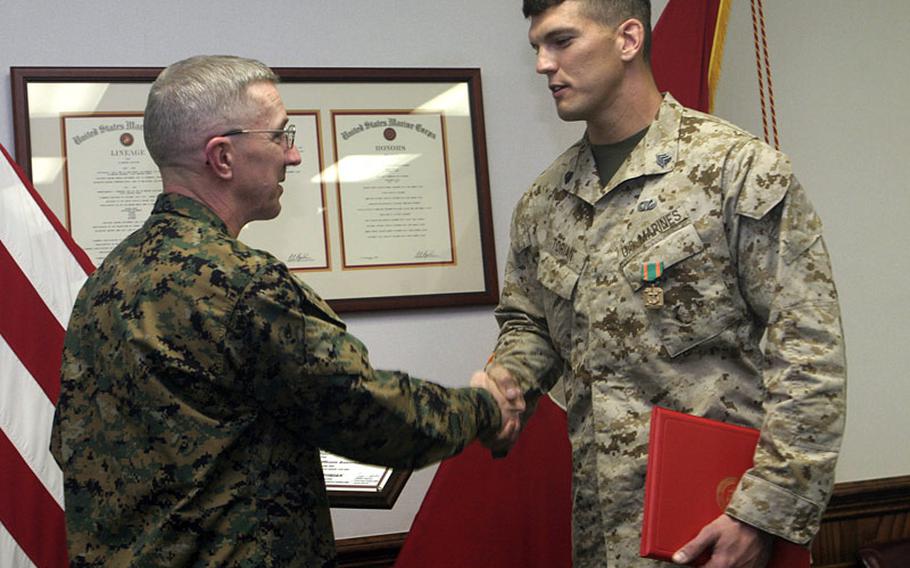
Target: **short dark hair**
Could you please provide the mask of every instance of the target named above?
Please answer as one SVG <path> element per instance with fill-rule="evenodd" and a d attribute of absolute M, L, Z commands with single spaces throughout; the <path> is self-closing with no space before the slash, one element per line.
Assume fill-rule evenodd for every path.
<path fill-rule="evenodd" d="M 651 42 L 651 0 L 577 0 L 590 18 L 609 26 L 615 26 L 628 19 L 633 18 L 639 20 L 644 27 L 645 31 L 643 54 L 645 60 L 650 62 Z M 549 9 L 562 3 L 567 0 L 523 0 L 523 13 L 526 18 L 539 15 Z"/>

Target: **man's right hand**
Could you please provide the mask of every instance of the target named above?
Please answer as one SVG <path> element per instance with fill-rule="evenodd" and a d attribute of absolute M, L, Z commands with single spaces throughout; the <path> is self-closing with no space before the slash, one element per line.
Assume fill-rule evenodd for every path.
<path fill-rule="evenodd" d="M 493 437 L 480 439 L 491 450 L 495 458 L 504 456 L 517 440 L 522 428 L 521 416 L 526 407 L 522 393 L 517 381 L 508 371 L 499 366 L 494 366 L 488 372 L 478 371 L 472 376 L 470 384 L 472 387 L 483 388 L 489 391 L 499 406 L 502 419 L 500 431 Z"/>
<path fill-rule="evenodd" d="M 709 555 L 709 559 L 702 568 L 766 568 L 771 555 L 773 542 L 773 538 L 770 534 L 727 515 L 722 514 L 713 521 L 704 527 L 697 536 L 686 544 L 673 555 L 674 563 L 687 565 L 704 555 Z"/>

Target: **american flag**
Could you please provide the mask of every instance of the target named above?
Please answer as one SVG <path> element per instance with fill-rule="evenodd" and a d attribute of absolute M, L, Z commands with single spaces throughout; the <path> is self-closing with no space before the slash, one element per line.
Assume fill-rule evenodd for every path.
<path fill-rule="evenodd" d="M 94 268 L 88 257 L 75 243 L 4 148 L 0 145 L 0 334 L 0 490 L 0 566 L 7 568 L 53 568 L 67 566 L 62 472 L 48 450 L 54 410 L 60 387 L 59 374 L 65 328 L 78 290 Z"/>

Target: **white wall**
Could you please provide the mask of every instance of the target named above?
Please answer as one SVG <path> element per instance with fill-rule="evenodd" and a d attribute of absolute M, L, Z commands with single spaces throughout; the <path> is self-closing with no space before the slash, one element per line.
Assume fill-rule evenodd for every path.
<path fill-rule="evenodd" d="M 905 439 L 909 424 L 910 381 L 905 375 L 910 365 L 910 350 L 903 344 L 910 336 L 910 303 L 905 266 L 910 262 L 906 247 L 910 244 L 910 198 L 905 170 L 910 143 L 906 133 L 910 123 L 910 108 L 904 99 L 910 84 L 910 3 L 903 0 L 765 0 L 765 15 L 781 146 L 793 159 L 795 170 L 823 220 L 841 300 L 848 354 L 848 428 L 837 472 L 839 482 L 910 474 L 910 444 Z M 723 71 L 714 112 L 761 136 L 762 131 L 749 1 L 736 0 L 731 15 Z"/>
<path fill-rule="evenodd" d="M 54 2 L 50 0 L 5 0 L 0 21 L 0 142 L 13 153 L 9 66 L 162 66 L 196 53 L 231 53 L 258 58 L 273 66 L 481 67 L 497 257 L 501 275 L 511 210 L 521 192 L 550 161 L 580 134 L 580 126 L 559 123 L 543 81 L 535 76 L 519 0 L 464 0 L 456 3 L 421 0 L 275 0 L 267 3 L 227 0 L 217 3 L 166 0 L 144 3 L 132 1 Z M 907 45 L 910 4 L 901 0 L 876 0 L 859 4 L 853 0 L 765 0 L 782 141 L 824 219 L 844 307 L 851 377 L 849 432 L 838 474 L 841 481 L 910 474 L 910 456 L 901 437 L 910 424 L 905 408 L 910 389 L 900 372 L 909 365 L 899 342 L 908 335 L 908 301 L 903 301 L 902 264 L 908 257 L 899 247 L 908 241 L 908 228 L 900 219 L 909 212 L 907 194 L 900 191 L 899 158 L 909 148 L 900 131 L 907 126 L 908 111 L 897 98 L 910 86 L 902 56 Z M 368 344 L 375 365 L 398 368 L 451 385 L 461 385 L 486 358 L 497 334 L 490 307 L 348 316 L 351 330 Z M 736 0 L 728 41 L 728 62 L 718 101 L 718 113 L 757 132 L 754 67 L 750 67 L 751 31 L 747 0 Z M 339 538 L 407 531 L 433 473 L 431 468 L 415 473 L 392 511 L 335 510 L 336 533 Z M 655 13 L 667 0 L 654 0 Z"/>

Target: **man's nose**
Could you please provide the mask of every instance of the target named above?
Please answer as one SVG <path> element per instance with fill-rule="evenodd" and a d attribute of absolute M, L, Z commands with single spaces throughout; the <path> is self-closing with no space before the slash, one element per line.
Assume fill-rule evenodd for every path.
<path fill-rule="evenodd" d="M 540 74 L 547 74 L 552 72 L 556 68 L 554 58 L 544 49 L 540 49 L 537 54 L 536 63 L 536 72 Z"/>
<path fill-rule="evenodd" d="M 301 155 L 296 145 L 295 145 L 286 152 L 286 164 L 295 166 L 300 164 L 302 160 Z"/>

